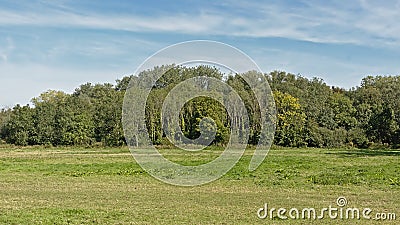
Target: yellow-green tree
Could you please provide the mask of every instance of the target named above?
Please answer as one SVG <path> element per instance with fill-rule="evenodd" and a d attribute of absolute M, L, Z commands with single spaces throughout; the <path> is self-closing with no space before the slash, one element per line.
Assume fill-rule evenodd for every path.
<path fill-rule="evenodd" d="M 305 145 L 303 138 L 303 130 L 306 119 L 304 112 L 302 112 L 300 102 L 299 104 L 299 99 L 294 97 L 289 94 L 278 91 L 273 92 L 276 104 L 277 110 L 277 124 L 275 138 L 275 144 L 279 145 L 288 146 L 300 146 Z"/>

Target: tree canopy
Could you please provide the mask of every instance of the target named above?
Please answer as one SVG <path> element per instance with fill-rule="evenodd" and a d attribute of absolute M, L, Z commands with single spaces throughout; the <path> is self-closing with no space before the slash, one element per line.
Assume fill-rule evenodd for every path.
<path fill-rule="evenodd" d="M 346 90 L 342 88 L 328 86 L 322 79 L 316 78 L 311 79 L 281 71 L 274 71 L 264 75 L 272 89 L 277 109 L 276 131 L 274 144 L 282 146 L 334 147 L 351 146 L 363 148 L 378 144 L 396 147 L 400 146 L 400 76 L 366 76 L 359 86 Z M 138 79 L 133 76 L 126 76 L 112 84 L 82 84 L 71 94 L 51 89 L 32 99 L 32 105 L 17 105 L 10 109 L 1 109 L 0 114 L 0 138 L 5 142 L 17 145 L 42 145 L 65 146 L 75 145 L 92 146 L 96 145 L 111 146 L 121 146 L 126 144 L 121 121 L 123 99 L 131 79 Z M 255 103 L 253 91 L 238 74 L 223 75 L 217 68 L 205 66 L 190 67 L 172 66 L 154 85 L 146 103 L 146 123 L 150 140 L 156 145 L 169 144 L 162 127 L 161 116 L 162 103 L 170 91 L 179 83 L 190 78 L 207 75 L 226 83 L 236 91 L 244 103 L 249 115 L 250 125 L 246 128 L 250 135 L 248 144 L 257 144 L 259 137 L 259 106 Z M 197 97 L 185 103 L 179 114 L 181 133 L 189 139 L 199 138 L 201 125 L 208 132 L 215 132 L 215 138 L 211 143 L 215 145 L 225 145 L 229 140 L 231 122 L 240 122 L 230 118 L 224 106 L 217 101 L 208 97 Z M 160 66 L 150 70 L 144 71 L 138 76 L 152 76 L 156 70 L 166 70 Z M 209 117 L 213 120 L 203 120 Z"/>

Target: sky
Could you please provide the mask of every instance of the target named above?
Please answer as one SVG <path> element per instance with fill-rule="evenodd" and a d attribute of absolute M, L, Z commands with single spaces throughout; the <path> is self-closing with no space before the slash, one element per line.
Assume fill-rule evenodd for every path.
<path fill-rule="evenodd" d="M 264 72 L 279 70 L 301 75 L 309 78 L 320 77 L 329 85 L 351 88 L 360 85 L 361 79 L 368 75 L 400 75 L 400 0 L 375 1 L 371 0 L 334 1 L 328 0 L 272 0 L 264 1 L 236 0 L 202 1 L 184 0 L 134 0 L 106 1 L 82 0 L 0 0 L 0 107 L 11 107 L 17 104 L 27 104 L 32 98 L 49 89 L 60 90 L 70 93 L 81 84 L 88 82 L 95 83 L 115 82 L 115 80 L 134 73 L 140 64 L 150 56 L 162 48 L 184 41 L 197 40 L 210 40 L 222 42 L 240 49 L 252 58 Z"/>

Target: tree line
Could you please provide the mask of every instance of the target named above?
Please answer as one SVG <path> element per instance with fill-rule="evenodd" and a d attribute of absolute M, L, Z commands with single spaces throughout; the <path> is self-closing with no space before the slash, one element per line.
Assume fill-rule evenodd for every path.
<path fill-rule="evenodd" d="M 348 146 L 362 148 L 380 145 L 396 148 L 400 146 L 400 76 L 366 76 L 359 85 L 348 90 L 338 87 L 328 86 L 322 79 L 316 78 L 311 79 L 281 71 L 274 71 L 264 75 L 270 84 L 277 109 L 274 145 L 296 147 L 341 147 Z M 54 90 L 50 90 L 31 100 L 32 105 L 18 106 L 0 111 L 0 137 L 3 142 L 20 146 L 33 145 L 68 146 L 121 146 L 126 145 L 121 121 L 123 100 L 131 79 L 135 79 L 139 77 L 127 76 L 113 84 L 94 84 L 88 83 L 81 85 L 70 94 Z M 150 140 L 157 145 L 166 145 L 170 144 L 161 126 L 161 106 L 168 93 L 179 83 L 189 78 L 201 76 L 213 77 L 231 86 L 239 95 L 243 101 L 250 117 L 248 126 L 249 144 L 257 144 L 260 135 L 259 116 L 260 110 L 255 102 L 254 94 L 239 74 L 223 74 L 218 68 L 205 66 L 190 67 L 174 66 L 168 68 L 162 77 L 155 83 L 147 100 L 146 109 L 146 123 Z M 229 141 L 231 120 L 223 105 L 213 99 L 205 97 L 197 97 L 184 105 L 179 115 L 182 134 L 191 140 L 200 136 L 200 126 L 210 126 L 205 130 L 216 131 L 213 145 L 224 145 Z M 158 70 L 165 70 L 165 67 L 157 67 L 153 69 L 141 72 L 138 76 L 148 76 Z M 207 124 L 201 122 L 203 117 L 211 117 L 215 122 Z"/>

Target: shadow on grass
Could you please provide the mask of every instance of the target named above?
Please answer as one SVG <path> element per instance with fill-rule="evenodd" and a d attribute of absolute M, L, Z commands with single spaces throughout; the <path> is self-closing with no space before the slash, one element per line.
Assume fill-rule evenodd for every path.
<path fill-rule="evenodd" d="M 400 156 L 400 150 L 386 149 L 378 149 L 380 150 L 372 149 L 350 149 L 348 150 L 328 152 L 324 154 L 343 156 L 341 157 L 363 157 L 386 156 Z"/>

